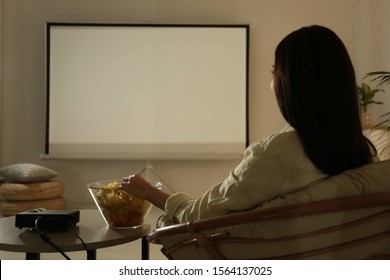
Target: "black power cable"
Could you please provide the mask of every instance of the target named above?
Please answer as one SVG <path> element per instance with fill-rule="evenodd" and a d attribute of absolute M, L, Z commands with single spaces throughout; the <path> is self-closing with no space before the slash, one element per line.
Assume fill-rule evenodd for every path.
<path fill-rule="evenodd" d="M 45 242 L 49 244 L 54 248 L 68 260 L 72 260 L 65 254 L 65 252 L 61 250 L 58 246 L 51 241 L 49 236 L 44 232 L 41 230 L 40 229 L 39 225 L 39 221 L 43 219 L 43 217 L 38 217 L 35 221 L 35 230 L 40 234 L 40 238 Z"/>
<path fill-rule="evenodd" d="M 45 222 L 47 227 L 47 222 L 52 222 L 51 220 L 46 218 L 47 217 L 38 217 L 35 221 L 35 225 L 34 230 L 40 234 L 40 238 L 45 242 L 49 244 L 54 248 L 68 260 L 72 260 L 65 254 L 66 253 L 62 250 L 55 244 L 51 241 L 49 236 L 41 229 L 46 227 L 45 226 Z M 88 250 L 86 245 L 82 238 L 77 234 L 76 229 L 74 225 L 71 225 L 74 234 L 76 238 L 78 238 L 81 242 L 86 252 L 88 253 Z"/>
<path fill-rule="evenodd" d="M 88 253 L 88 250 L 86 245 L 82 238 L 77 234 L 76 229 L 74 225 L 70 226 L 72 227 L 75 237 L 79 239 L 83 246 L 86 252 Z"/>

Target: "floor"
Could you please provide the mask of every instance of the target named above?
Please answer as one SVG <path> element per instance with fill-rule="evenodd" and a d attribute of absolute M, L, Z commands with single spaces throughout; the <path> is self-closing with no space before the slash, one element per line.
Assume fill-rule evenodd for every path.
<path fill-rule="evenodd" d="M 133 242 L 117 246 L 115 246 L 97 250 L 97 260 L 137 260 L 141 259 L 141 239 Z M 0 260 L 25 260 L 25 254 L 23 253 L 16 252 L 0 251 Z M 165 256 L 160 252 L 160 246 L 155 244 L 150 244 L 150 259 L 155 260 L 166 260 Z M 147 223 L 151 224 L 153 228 L 157 219 L 162 213 L 162 211 L 158 209 L 153 207 L 147 218 L 146 224 Z M 59 253 L 45 253 L 41 255 L 41 259 L 48 260 L 62 260 L 65 258 Z M 86 252 L 81 251 L 79 252 L 66 252 L 70 259 L 75 260 L 82 260 L 86 259 Z"/>

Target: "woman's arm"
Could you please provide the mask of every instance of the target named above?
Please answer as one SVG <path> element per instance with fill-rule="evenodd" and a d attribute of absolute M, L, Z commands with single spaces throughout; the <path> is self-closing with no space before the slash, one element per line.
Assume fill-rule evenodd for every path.
<path fill-rule="evenodd" d="M 141 199 L 147 200 L 157 207 L 163 210 L 165 206 L 166 202 L 170 195 L 164 192 L 153 186 L 147 181 L 139 175 L 134 175 L 127 177 L 122 180 L 121 185 L 119 189 L 121 189 L 132 195 Z"/>

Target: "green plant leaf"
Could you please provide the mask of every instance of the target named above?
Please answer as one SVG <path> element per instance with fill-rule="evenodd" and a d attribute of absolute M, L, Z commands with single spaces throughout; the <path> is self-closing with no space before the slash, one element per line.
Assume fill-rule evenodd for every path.
<path fill-rule="evenodd" d="M 378 102 L 374 100 L 375 95 L 379 92 L 383 92 L 383 90 L 381 89 L 371 89 L 371 88 L 368 84 L 363 82 L 360 86 L 358 84 L 357 89 L 357 91 L 360 98 L 359 103 L 365 113 L 367 110 L 367 106 L 370 104 L 383 104 L 382 102 Z"/>
<path fill-rule="evenodd" d="M 378 81 L 378 86 L 385 86 L 389 84 L 390 84 L 390 72 L 386 71 L 374 71 L 366 74 L 364 78 L 371 78 L 371 81 Z"/>

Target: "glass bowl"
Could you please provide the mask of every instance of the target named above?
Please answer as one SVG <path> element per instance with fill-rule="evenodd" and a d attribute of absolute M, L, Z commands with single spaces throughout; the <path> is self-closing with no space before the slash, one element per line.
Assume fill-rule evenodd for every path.
<path fill-rule="evenodd" d="M 107 226 L 117 229 L 123 229 L 136 227 L 142 225 L 152 206 L 150 202 L 135 197 L 122 190 L 115 189 L 120 184 L 121 180 L 105 180 L 91 183 L 87 185 L 90 193 Z M 157 188 L 161 189 L 162 185 L 160 182 L 151 182 L 151 184 Z"/>

